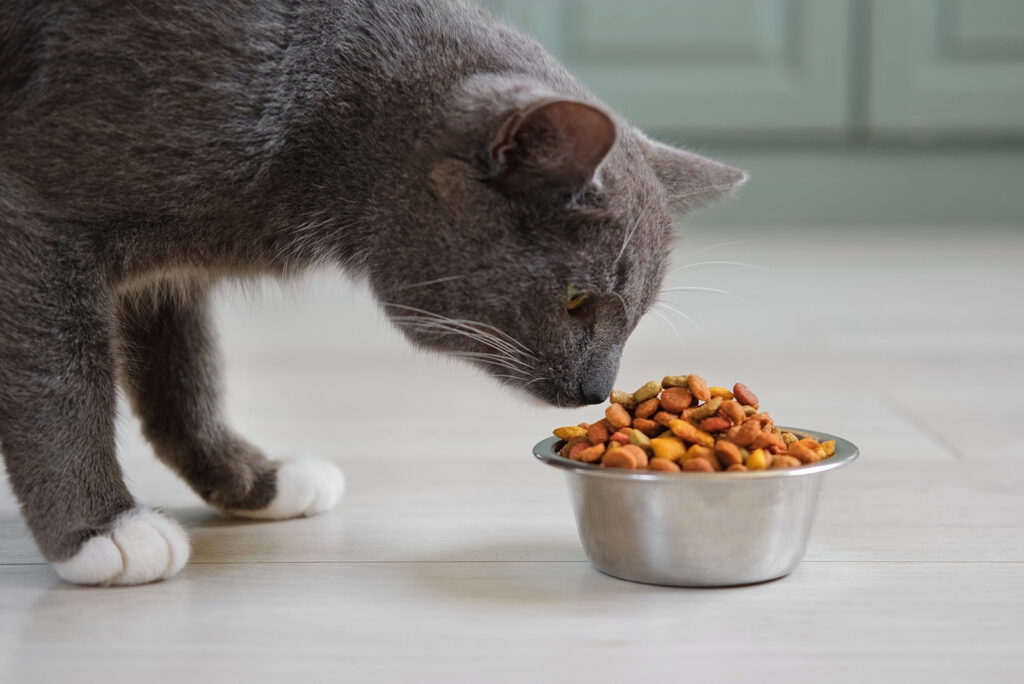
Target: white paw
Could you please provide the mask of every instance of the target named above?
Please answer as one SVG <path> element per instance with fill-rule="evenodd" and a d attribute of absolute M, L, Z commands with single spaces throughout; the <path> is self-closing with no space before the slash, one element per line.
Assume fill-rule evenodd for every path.
<path fill-rule="evenodd" d="M 272 502 L 264 508 L 256 510 L 229 510 L 228 513 L 235 516 L 257 519 L 283 519 L 317 515 L 333 508 L 342 497 L 345 485 L 343 473 L 338 467 L 327 461 L 312 456 L 290 460 L 282 461 L 277 473 L 276 488 L 276 495 Z"/>
<path fill-rule="evenodd" d="M 58 575 L 66 581 L 77 584 L 94 585 L 129 585 L 142 584 L 168 578 L 180 571 L 189 558 L 189 543 L 187 535 L 176 521 L 153 510 L 139 508 L 120 515 L 110 533 L 93 537 L 84 543 L 74 557 L 66 561 L 53 563 Z"/>

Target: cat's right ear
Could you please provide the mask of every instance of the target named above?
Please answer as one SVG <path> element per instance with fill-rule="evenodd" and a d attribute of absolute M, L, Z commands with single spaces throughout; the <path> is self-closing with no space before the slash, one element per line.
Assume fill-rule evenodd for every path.
<path fill-rule="evenodd" d="M 506 118 L 489 143 L 487 153 L 496 184 L 521 191 L 545 188 L 556 188 L 570 192 L 580 191 L 591 181 L 616 140 L 616 126 L 610 116 L 598 107 L 580 101 L 556 99 L 547 99 L 518 110 Z"/>
<path fill-rule="evenodd" d="M 746 172 L 706 157 L 652 140 L 639 133 L 645 155 L 656 175 L 664 186 L 673 205 L 682 209 L 693 209 L 713 202 L 744 185 L 749 177 Z"/>

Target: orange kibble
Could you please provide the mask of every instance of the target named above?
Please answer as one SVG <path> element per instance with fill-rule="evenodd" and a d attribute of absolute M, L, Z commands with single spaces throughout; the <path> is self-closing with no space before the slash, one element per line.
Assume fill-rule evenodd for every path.
<path fill-rule="evenodd" d="M 685 460 L 682 465 L 682 470 L 689 472 L 713 472 L 715 469 L 708 460 L 700 457 L 696 457 Z"/>
<path fill-rule="evenodd" d="M 701 401 L 707 401 L 711 399 L 711 395 L 705 380 L 699 376 L 691 374 L 688 379 L 688 388 L 694 397 Z"/>
<path fill-rule="evenodd" d="M 746 417 L 742 407 L 739 403 L 733 400 L 724 400 L 719 410 L 719 413 L 730 419 L 733 424 L 739 424 L 743 422 Z"/>
<path fill-rule="evenodd" d="M 627 410 L 620 404 L 611 404 L 605 411 L 606 418 L 610 424 L 616 428 L 621 428 L 631 426 L 632 418 Z"/>
<path fill-rule="evenodd" d="M 794 467 L 798 467 L 802 464 L 797 458 L 786 455 L 779 455 L 774 458 L 770 466 L 771 469 L 787 468 Z"/>
<path fill-rule="evenodd" d="M 619 448 L 619 450 L 625 451 L 631 455 L 638 468 L 645 468 L 648 464 L 648 456 L 645 450 L 638 446 L 634 445 L 626 445 Z"/>
<path fill-rule="evenodd" d="M 629 469 L 637 469 L 637 463 L 633 454 L 624 447 L 610 450 L 604 457 L 601 464 L 606 467 Z"/>
<path fill-rule="evenodd" d="M 604 443 L 608 441 L 610 434 L 606 426 L 601 422 L 591 424 L 586 431 L 588 441 L 592 444 Z"/>
<path fill-rule="evenodd" d="M 741 464 L 734 464 L 729 466 L 726 470 L 730 472 L 738 472 L 747 471 L 748 469 L 747 467 Z"/>
<path fill-rule="evenodd" d="M 680 466 L 670 459 L 656 457 L 649 460 L 648 469 L 653 471 L 674 472 L 678 472 L 681 470 Z"/>
<path fill-rule="evenodd" d="M 680 415 L 663 411 L 659 411 L 653 415 L 652 419 L 657 423 L 665 427 L 673 420 L 678 420 Z"/>

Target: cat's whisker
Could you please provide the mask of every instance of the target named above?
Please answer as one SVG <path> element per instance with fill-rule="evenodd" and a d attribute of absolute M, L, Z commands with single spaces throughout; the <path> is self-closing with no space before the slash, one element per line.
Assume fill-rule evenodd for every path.
<path fill-rule="evenodd" d="M 441 329 L 447 332 L 463 335 L 499 352 L 511 357 L 526 356 L 517 349 L 486 333 L 460 323 L 442 319 L 432 320 L 422 316 L 413 316 L 411 317 L 392 317 L 397 322 L 403 322 L 424 327 L 429 326 L 435 329 Z"/>
<path fill-rule="evenodd" d="M 707 337 L 707 333 L 686 311 L 676 304 L 674 303 L 659 299 L 657 303 L 658 304 L 667 308 L 667 310 L 679 315 L 692 325 L 701 335 Z"/>
<path fill-rule="evenodd" d="M 717 288 L 694 286 L 681 286 L 679 287 L 673 287 L 663 288 L 660 293 L 692 292 L 717 294 L 727 296 L 745 303 L 749 303 L 747 300 L 729 291 Z"/>
<path fill-rule="evenodd" d="M 522 360 L 519 355 L 509 351 L 505 347 L 494 345 L 490 339 L 480 337 L 475 332 L 452 326 L 446 322 L 426 320 L 419 316 L 405 317 L 393 317 L 394 322 L 402 323 L 410 327 L 424 332 L 442 335 L 449 334 L 454 334 L 463 336 L 478 342 L 488 348 L 494 349 L 496 353 L 492 354 L 485 352 L 453 352 L 453 354 L 484 354 L 496 358 L 500 358 L 519 365 L 526 369 L 530 368 L 529 364 Z"/>
<path fill-rule="evenodd" d="M 680 264 L 669 269 L 667 273 L 672 273 L 702 266 L 731 266 L 747 268 L 757 270 L 766 271 L 773 270 L 769 267 L 744 262 L 723 260 L 712 260 L 699 262 Z"/>
<path fill-rule="evenodd" d="M 650 313 L 655 314 L 673 332 L 683 348 L 687 348 L 686 344 L 675 325 L 672 322 L 664 313 L 655 307 L 651 307 Z"/>
<path fill-rule="evenodd" d="M 718 243 L 693 251 L 681 256 L 680 259 L 684 261 L 689 258 L 698 254 L 723 247 L 756 242 L 762 242 L 766 240 L 766 238 L 752 238 L 740 240 L 729 241 Z"/>
<path fill-rule="evenodd" d="M 390 292 L 395 292 L 410 289 L 422 287 L 458 279 L 466 277 L 462 275 L 452 275 L 454 276 L 449 276 L 437 278 L 416 283 L 403 285 L 390 290 Z"/>
<path fill-rule="evenodd" d="M 523 354 L 536 358 L 530 349 L 507 333 L 492 325 L 483 322 L 461 319 L 455 319 L 416 307 L 394 303 L 385 302 L 384 306 L 397 308 L 412 311 L 439 321 L 444 321 L 454 325 L 465 326 L 482 335 L 487 335 L 504 344 L 519 348 Z M 481 326 L 487 330 L 480 330 Z"/>

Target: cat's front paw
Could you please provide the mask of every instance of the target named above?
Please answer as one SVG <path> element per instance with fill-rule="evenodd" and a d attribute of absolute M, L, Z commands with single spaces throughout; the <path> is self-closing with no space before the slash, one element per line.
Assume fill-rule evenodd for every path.
<path fill-rule="evenodd" d="M 109 533 L 95 536 L 84 542 L 75 555 L 68 560 L 52 563 L 58 575 L 67 582 L 86 585 L 131 585 L 148 583 L 168 578 L 180 571 L 189 558 L 189 543 L 187 535 L 176 521 L 152 509 L 138 508 L 121 515 L 114 523 Z"/>
<path fill-rule="evenodd" d="M 225 511 L 230 515 L 255 519 L 284 519 L 317 515 L 333 508 L 340 500 L 344 492 L 345 483 L 342 471 L 332 463 L 319 458 L 306 457 L 281 461 L 276 476 L 276 495 L 268 506 L 257 510 L 233 509 Z"/>

